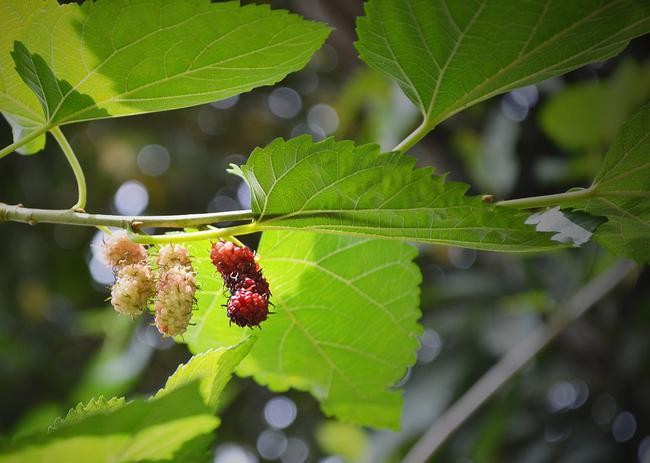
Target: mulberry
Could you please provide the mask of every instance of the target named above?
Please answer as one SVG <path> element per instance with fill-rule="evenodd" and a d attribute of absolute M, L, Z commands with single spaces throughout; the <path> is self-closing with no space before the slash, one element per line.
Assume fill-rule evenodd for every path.
<path fill-rule="evenodd" d="M 157 261 L 159 270 L 163 272 L 168 270 L 175 266 L 187 267 L 191 266 L 189 251 L 185 246 L 170 244 L 163 247 L 159 250 Z"/>
<path fill-rule="evenodd" d="M 227 314 L 230 320 L 239 326 L 243 327 L 247 326 L 250 327 L 257 326 L 268 317 L 268 310 L 269 300 L 262 295 L 245 289 L 241 289 L 231 296 L 227 305 Z"/>
<path fill-rule="evenodd" d="M 146 264 L 138 263 L 124 266 L 116 273 L 116 280 L 111 290 L 111 303 L 116 311 L 134 317 L 141 314 L 146 308 L 154 292 L 154 277 L 150 268 Z"/>
<path fill-rule="evenodd" d="M 156 326 L 161 333 L 166 336 L 174 336 L 182 334 L 186 331 L 188 325 L 191 317 L 196 289 L 195 273 L 187 267 L 175 266 L 160 275 L 157 286 L 157 299 L 155 305 L 155 322 Z"/>
<path fill-rule="evenodd" d="M 130 240 L 125 232 L 118 232 L 109 236 L 104 242 L 104 258 L 106 263 L 110 266 L 118 269 L 127 265 L 136 264 L 142 264 L 146 262 L 148 257 L 147 252 L 144 246 Z"/>
<path fill-rule="evenodd" d="M 217 270 L 224 276 L 224 280 L 232 275 L 234 279 L 241 275 L 245 275 L 258 270 L 258 265 L 255 259 L 255 254 L 247 247 L 241 247 L 231 242 L 221 240 L 213 245 L 210 257 Z"/>
<path fill-rule="evenodd" d="M 213 245 L 211 252 L 211 260 L 220 273 L 229 292 L 230 296 L 227 306 L 227 314 L 231 321 L 240 326 L 257 326 L 266 319 L 269 313 L 268 309 L 270 293 L 269 284 L 263 275 L 254 253 L 247 247 L 242 247 L 230 242 L 221 240 Z"/>

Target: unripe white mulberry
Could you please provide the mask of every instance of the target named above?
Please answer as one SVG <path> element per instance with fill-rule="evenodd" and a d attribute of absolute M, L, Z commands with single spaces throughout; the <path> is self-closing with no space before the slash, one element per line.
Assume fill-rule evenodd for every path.
<path fill-rule="evenodd" d="M 106 263 L 110 266 L 118 269 L 127 265 L 145 263 L 148 257 L 147 252 L 144 246 L 130 240 L 125 232 L 116 232 L 108 237 L 104 243 L 104 258 Z"/>
<path fill-rule="evenodd" d="M 174 266 L 168 270 L 160 273 L 157 285 L 157 299 L 155 305 L 155 322 L 158 329 L 164 336 L 174 336 L 182 334 L 186 331 L 188 325 L 192 314 L 192 309 L 194 302 L 194 297 L 196 290 L 196 281 L 195 273 L 188 267 Z"/>
<path fill-rule="evenodd" d="M 191 267 L 191 263 L 190 259 L 189 250 L 185 247 L 181 245 L 168 244 L 159 250 L 157 261 L 159 269 L 159 272 L 165 272 L 175 266 L 187 267 Z"/>
<path fill-rule="evenodd" d="M 153 295 L 155 287 L 153 273 L 147 264 L 139 263 L 124 266 L 117 272 L 116 279 L 111 291 L 111 303 L 116 311 L 134 317 L 141 314 L 147 307 L 149 301 Z"/>

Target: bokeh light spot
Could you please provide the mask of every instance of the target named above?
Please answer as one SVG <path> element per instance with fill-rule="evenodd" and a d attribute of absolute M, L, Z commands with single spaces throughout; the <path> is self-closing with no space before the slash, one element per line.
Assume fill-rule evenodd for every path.
<path fill-rule="evenodd" d="M 309 455 L 309 447 L 305 441 L 299 438 L 288 438 L 286 451 L 282 454 L 281 461 L 284 463 L 304 463 L 307 459 Z"/>
<path fill-rule="evenodd" d="M 114 200 L 115 208 L 119 214 L 126 215 L 137 215 L 143 212 L 147 207 L 149 198 L 147 190 L 143 184 L 137 181 L 127 181 L 120 186 L 115 195 Z"/>
<path fill-rule="evenodd" d="M 166 172 L 170 166 L 170 155 L 166 148 L 160 145 L 155 144 L 151 144 L 143 147 L 139 152 L 137 158 L 137 162 L 140 169 L 143 174 L 151 176 L 159 176 Z"/>
<path fill-rule="evenodd" d="M 442 341 L 437 332 L 431 329 L 426 329 L 420 340 L 421 345 L 417 355 L 417 361 L 420 363 L 428 363 L 434 360 L 438 355 L 442 347 Z"/>
<path fill-rule="evenodd" d="M 283 432 L 276 430 L 264 430 L 259 436 L 257 440 L 257 448 L 258 452 L 263 458 L 271 460 L 280 458 L 287 448 L 288 442 Z"/>
<path fill-rule="evenodd" d="M 297 416 L 297 408 L 295 404 L 291 399 L 282 396 L 273 398 L 266 403 L 264 410 L 264 417 L 269 425 L 277 429 L 283 429 L 291 425 Z"/>
<path fill-rule="evenodd" d="M 629 411 L 623 411 L 616 416 L 612 425 L 612 433 L 615 440 L 620 443 L 630 440 L 636 432 L 637 424 L 635 417 Z"/>
<path fill-rule="evenodd" d="M 214 463 L 257 463 L 258 459 L 252 452 L 238 445 L 230 443 L 225 443 L 218 446 L 215 451 Z"/>
<path fill-rule="evenodd" d="M 268 105 L 270 110 L 275 116 L 286 119 L 290 119 L 296 116 L 302 109 L 302 101 L 300 95 L 293 89 L 286 87 L 280 87 L 273 90 L 268 98 Z"/>
<path fill-rule="evenodd" d="M 239 99 L 239 95 L 236 95 L 222 100 L 220 100 L 210 103 L 211 106 L 218 109 L 228 109 L 234 106 L 238 103 Z"/>
<path fill-rule="evenodd" d="M 326 104 L 317 104 L 310 109 L 307 116 L 307 121 L 310 128 L 318 127 L 323 131 L 325 135 L 329 135 L 333 133 L 338 129 L 339 121 L 338 113 L 330 106 Z"/>

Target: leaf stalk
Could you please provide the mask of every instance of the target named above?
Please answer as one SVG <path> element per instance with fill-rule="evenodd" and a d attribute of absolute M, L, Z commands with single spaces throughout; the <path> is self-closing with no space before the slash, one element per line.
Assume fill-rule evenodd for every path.
<path fill-rule="evenodd" d="M 425 119 L 420 125 L 393 149 L 393 151 L 400 151 L 404 153 L 408 151 L 433 129 L 435 126 Z"/>
<path fill-rule="evenodd" d="M 30 133 L 24 137 L 7 146 L 0 151 L 0 159 L 8 155 L 30 142 L 47 132 L 50 128 L 48 126 L 44 126 Z"/>
<path fill-rule="evenodd" d="M 507 200 L 500 201 L 496 203 L 497 206 L 510 207 L 520 209 L 530 209 L 562 205 L 564 203 L 587 199 L 594 197 L 597 194 L 595 188 L 593 187 L 563 193 Z"/>
<path fill-rule="evenodd" d="M 50 132 L 54 137 L 64 153 L 69 164 L 73 171 L 77 185 L 78 193 L 78 199 L 72 209 L 83 211 L 86 205 L 87 191 L 85 178 L 83 170 L 74 152 L 68 141 L 58 126 L 51 128 Z"/>

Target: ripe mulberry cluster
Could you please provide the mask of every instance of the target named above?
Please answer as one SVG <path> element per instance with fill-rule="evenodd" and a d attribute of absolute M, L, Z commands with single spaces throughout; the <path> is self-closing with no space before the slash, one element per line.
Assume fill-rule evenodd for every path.
<path fill-rule="evenodd" d="M 230 242 L 221 240 L 213 244 L 210 256 L 213 263 L 220 273 L 229 292 L 230 296 L 227 306 L 227 314 L 231 322 L 243 327 L 247 326 L 251 327 L 257 326 L 267 318 L 270 292 L 268 283 L 264 277 L 253 253 L 248 247 L 242 247 Z"/>
<path fill-rule="evenodd" d="M 130 241 L 126 233 L 119 232 L 112 235 L 104 242 L 104 257 L 106 262 L 113 267 L 115 282 L 111 290 L 111 305 L 120 313 L 129 315 L 133 318 L 143 313 L 155 295 L 155 323 L 160 333 L 166 336 L 182 335 L 186 330 L 192 314 L 196 289 L 196 274 L 193 269 L 188 248 L 178 245 L 166 245 L 159 250 L 157 259 L 158 271 L 157 282 L 148 261 L 148 253 L 144 246 Z"/>
<path fill-rule="evenodd" d="M 190 320 L 195 299 L 196 285 L 196 276 L 191 263 L 188 249 L 182 246 L 170 244 L 160 249 L 157 260 L 158 268 L 157 296 L 155 306 L 155 325 L 164 336 L 174 336 L 183 334 L 186 330 Z"/>
<path fill-rule="evenodd" d="M 153 295 L 155 287 L 153 273 L 147 263 L 147 252 L 144 246 L 130 241 L 125 233 L 114 233 L 104 243 L 104 259 L 113 269 L 115 277 L 115 282 L 111 290 L 111 303 L 117 312 L 128 315 L 133 318 L 141 314 L 146 308 Z"/>

